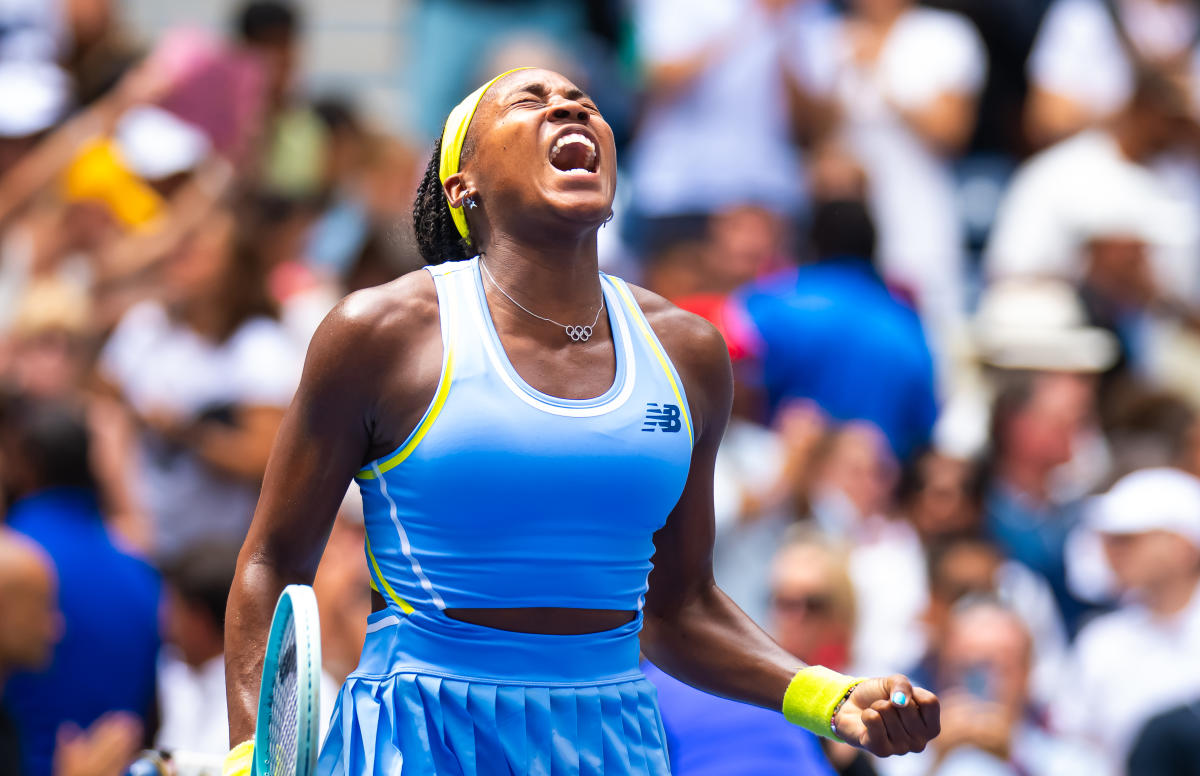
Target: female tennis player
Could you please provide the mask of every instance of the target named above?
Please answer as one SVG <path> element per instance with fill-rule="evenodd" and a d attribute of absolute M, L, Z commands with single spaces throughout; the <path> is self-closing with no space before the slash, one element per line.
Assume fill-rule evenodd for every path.
<path fill-rule="evenodd" d="M 563 76 L 546 70 L 522 69 L 502 74 L 472 94 L 451 113 L 413 207 L 418 242 L 431 267 L 347 297 L 322 324 L 311 344 L 300 387 L 280 429 L 230 599 L 226 643 L 231 742 L 227 773 L 248 761 L 267 628 L 278 593 L 289 583 L 311 583 L 339 503 L 352 476 L 362 490 L 367 534 L 365 553 L 378 597 L 359 666 L 342 687 L 317 769 L 320 774 L 668 774 L 666 744 L 652 689 L 638 669 L 639 647 L 662 669 L 708 692 L 779 710 L 796 723 L 883 756 L 921 750 L 939 730 L 939 701 L 901 676 L 860 680 L 801 664 L 777 646 L 715 586 L 711 570 L 714 460 L 730 411 L 732 380 L 725 344 L 713 327 L 656 296 L 597 271 L 597 231 L 611 213 L 617 174 L 613 134 L 590 99 Z"/>

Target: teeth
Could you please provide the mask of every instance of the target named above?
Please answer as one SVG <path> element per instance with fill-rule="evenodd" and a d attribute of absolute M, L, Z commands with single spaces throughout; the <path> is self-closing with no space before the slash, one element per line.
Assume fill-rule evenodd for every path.
<path fill-rule="evenodd" d="M 556 154 L 561 148 L 570 143 L 577 142 L 582 144 L 587 147 L 593 155 L 595 152 L 595 147 L 591 140 L 579 133 L 572 133 L 559 138 L 555 145 Z"/>
<path fill-rule="evenodd" d="M 559 138 L 556 142 L 551 154 L 551 160 L 554 160 L 565 146 L 574 143 L 579 143 L 586 147 L 588 151 L 587 165 L 590 167 L 594 162 L 596 155 L 595 145 L 590 139 L 579 133 L 571 133 Z M 565 172 L 574 173 L 590 173 L 590 169 L 579 168 L 575 168 Z"/>

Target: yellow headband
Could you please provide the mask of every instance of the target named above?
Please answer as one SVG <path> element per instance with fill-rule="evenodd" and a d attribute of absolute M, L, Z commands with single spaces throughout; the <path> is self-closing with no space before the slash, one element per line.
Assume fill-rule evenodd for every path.
<path fill-rule="evenodd" d="M 532 68 L 526 67 L 518 67 L 507 71 L 496 76 L 470 94 L 452 110 L 445 124 L 442 140 L 439 167 L 439 179 L 444 184 L 448 177 L 458 172 L 463 145 L 470 123 L 478 105 L 489 88 L 502 78 L 514 72 Z M 459 232 L 464 239 L 469 240 L 469 231 L 463 208 L 453 206 L 448 203 L 452 218 Z"/>

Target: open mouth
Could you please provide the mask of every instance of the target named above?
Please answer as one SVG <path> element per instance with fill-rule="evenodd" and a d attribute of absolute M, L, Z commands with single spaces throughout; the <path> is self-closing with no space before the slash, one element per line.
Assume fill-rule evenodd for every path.
<path fill-rule="evenodd" d="M 587 175 L 596 173 L 598 159 L 595 143 L 583 134 L 574 131 L 559 138 L 551 150 L 549 160 L 552 166 L 564 173 L 575 175 Z"/>

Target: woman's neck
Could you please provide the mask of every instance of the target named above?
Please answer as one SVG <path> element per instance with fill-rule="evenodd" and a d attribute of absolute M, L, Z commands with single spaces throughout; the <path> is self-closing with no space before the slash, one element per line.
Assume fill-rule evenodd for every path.
<path fill-rule="evenodd" d="M 481 259 L 498 287 L 537 314 L 567 324 L 578 323 L 586 318 L 588 323 L 603 299 L 599 276 L 595 234 L 591 233 L 578 243 L 567 247 L 531 244 L 517 241 L 500 234 L 496 235 L 485 251 L 481 251 Z"/>

